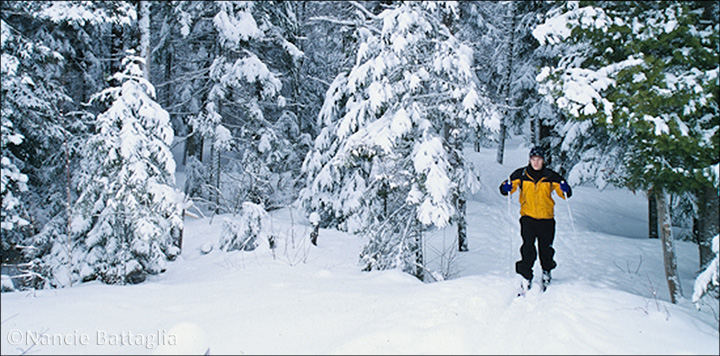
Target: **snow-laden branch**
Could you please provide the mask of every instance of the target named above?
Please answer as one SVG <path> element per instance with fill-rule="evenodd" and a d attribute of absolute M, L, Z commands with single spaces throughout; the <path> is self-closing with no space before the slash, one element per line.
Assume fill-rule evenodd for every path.
<path fill-rule="evenodd" d="M 710 286 L 720 286 L 720 268 L 719 253 L 720 235 L 715 235 L 712 240 L 711 248 L 715 255 L 714 259 L 709 264 L 704 271 L 699 274 L 695 281 L 694 288 L 694 292 L 692 298 L 693 304 L 694 302 L 699 309 L 699 301 L 707 292 Z"/>
<path fill-rule="evenodd" d="M 381 19 L 379 17 L 368 10 L 361 4 L 359 2 L 355 1 L 350 1 L 349 3 L 357 8 L 369 18 L 375 20 Z"/>
<path fill-rule="evenodd" d="M 334 24 L 349 26 L 354 26 L 358 24 L 352 21 L 342 20 L 334 18 L 327 16 L 313 16 L 307 21 L 312 22 L 326 22 Z"/>
<path fill-rule="evenodd" d="M 542 68 L 536 79 L 541 84 L 539 92 L 544 95 L 559 91 L 561 94 L 555 101 L 559 108 L 566 110 L 575 117 L 582 115 L 594 115 L 598 110 L 595 104 L 601 104 L 607 117 L 608 122 L 612 122 L 612 103 L 603 97 L 602 93 L 608 88 L 615 84 L 615 77 L 620 71 L 633 66 L 642 65 L 645 60 L 631 56 L 625 60 L 596 69 L 574 68 L 562 68 L 546 67 Z M 547 81 L 551 75 L 558 76 L 558 81 Z"/>

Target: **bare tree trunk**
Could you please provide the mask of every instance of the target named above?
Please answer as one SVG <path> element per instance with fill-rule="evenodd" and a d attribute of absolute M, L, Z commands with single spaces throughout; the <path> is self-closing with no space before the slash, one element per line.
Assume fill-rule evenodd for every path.
<path fill-rule="evenodd" d="M 67 242 L 68 272 L 68 279 L 69 287 L 72 287 L 73 283 L 72 278 L 72 249 L 73 251 L 71 235 L 71 191 L 70 187 L 71 183 L 70 178 L 71 178 L 70 169 L 70 160 L 67 125 L 66 122 L 67 118 L 63 115 L 64 125 L 64 135 L 63 142 L 65 154 L 66 182 L 66 208 L 67 220 L 66 233 L 67 237 L 66 244 Z"/>
<path fill-rule="evenodd" d="M 649 227 L 648 233 L 649 239 L 658 238 L 658 217 L 657 200 L 656 193 L 653 189 L 649 189 L 647 193 L 648 199 L 648 229 Z"/>
<path fill-rule="evenodd" d="M 317 246 L 317 239 L 319 235 L 319 226 L 320 228 L 319 222 L 316 224 L 312 224 L 313 228 L 313 229 L 310 235 L 310 239 L 312 244 L 316 246 Z"/>
<path fill-rule="evenodd" d="M 173 55 L 174 49 L 168 50 L 165 60 L 165 80 L 167 84 L 165 92 L 165 107 L 170 107 L 172 99 L 172 95 L 174 88 L 173 83 L 171 79 L 172 78 L 173 60 Z"/>
<path fill-rule="evenodd" d="M 702 270 L 713 259 L 714 255 L 711 249 L 711 242 L 713 237 L 719 233 L 720 227 L 720 198 L 717 190 L 711 186 L 706 186 L 697 192 L 698 211 L 697 224 L 697 240 L 699 251 L 699 266 Z"/>
<path fill-rule="evenodd" d="M 184 228 L 182 229 L 180 229 L 179 235 L 177 239 L 177 243 L 179 250 L 179 251 L 178 255 L 182 254 L 183 248 Z M 181 215 L 182 214 L 183 225 L 184 227 L 185 219 L 185 215 L 186 209 L 182 209 Z"/>
<path fill-rule="evenodd" d="M 533 144 L 534 146 L 538 146 L 540 145 L 541 133 L 541 127 L 540 116 L 536 115 L 532 117 L 533 129 L 534 127 L 533 134 Z"/>
<path fill-rule="evenodd" d="M 660 226 L 660 235 L 662 244 L 665 272 L 666 278 L 668 285 L 670 297 L 673 304 L 677 304 L 679 296 L 682 296 L 682 292 L 677 269 L 677 259 L 675 251 L 674 239 L 671 228 L 671 220 L 667 193 L 664 189 L 657 193 L 657 207 Z"/>
<path fill-rule="evenodd" d="M 412 255 L 408 256 L 413 259 L 412 263 L 414 264 L 410 269 L 410 273 L 423 282 L 425 279 L 425 266 L 424 261 L 425 247 L 421 224 L 414 213 L 408 222 L 408 233 L 406 236 L 408 248 Z"/>
<path fill-rule="evenodd" d="M 416 277 L 422 281 L 425 281 L 425 276 L 424 253 L 424 242 L 422 230 L 414 226 L 415 230 L 415 236 L 416 244 L 418 247 L 416 250 Z"/>
<path fill-rule="evenodd" d="M 497 154 L 497 162 L 502 164 L 504 160 L 504 150 L 507 133 L 507 127 L 509 123 L 508 119 L 510 115 L 512 102 L 511 95 L 512 69 L 513 65 L 515 35 L 515 6 L 513 1 L 508 2 L 508 24 L 506 28 L 508 40 L 506 44 L 507 52 L 507 63 L 506 67 L 504 88 L 505 106 L 503 116 L 501 120 L 500 127 L 499 142 Z"/>
<path fill-rule="evenodd" d="M 458 249 L 460 251 L 468 251 L 467 236 L 466 207 L 466 202 L 464 189 L 467 189 L 459 185 L 454 188 L 453 198 L 453 202 L 456 208 Z M 462 171 L 465 167 L 461 164 L 463 163 L 462 154 L 463 144 L 461 132 L 462 132 L 460 119 L 456 118 L 452 127 L 447 122 L 444 126 L 443 133 L 445 139 L 454 150 L 451 161 L 453 166 L 452 169 L 456 171 Z"/>
<path fill-rule="evenodd" d="M 219 213 L 220 201 L 220 197 L 221 193 L 220 186 L 221 181 L 220 177 L 221 171 L 221 151 L 218 147 L 215 150 L 217 156 L 216 179 L 216 213 Z"/>
<path fill-rule="evenodd" d="M 461 252 L 468 251 L 467 234 L 466 209 L 466 201 L 464 197 L 458 197 L 457 203 L 458 211 L 458 220 L 457 224 L 458 236 L 458 250 Z"/>

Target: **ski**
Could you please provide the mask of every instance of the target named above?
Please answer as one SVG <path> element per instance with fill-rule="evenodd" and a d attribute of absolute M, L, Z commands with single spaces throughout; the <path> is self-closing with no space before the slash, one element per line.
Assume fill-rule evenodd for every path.
<path fill-rule="evenodd" d="M 520 284 L 520 290 L 517 294 L 517 297 L 524 297 L 526 296 L 528 291 L 530 290 L 532 285 L 531 281 L 523 280 L 522 280 Z"/>
<path fill-rule="evenodd" d="M 542 280 L 542 292 L 545 292 L 551 281 L 551 276 L 550 271 L 543 271 Z"/>

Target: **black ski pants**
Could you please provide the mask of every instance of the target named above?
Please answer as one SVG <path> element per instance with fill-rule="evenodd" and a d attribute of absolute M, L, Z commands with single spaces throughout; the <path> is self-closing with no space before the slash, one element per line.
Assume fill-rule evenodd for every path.
<path fill-rule="evenodd" d="M 533 276 L 533 267 L 537 256 L 535 242 L 537 240 L 537 247 L 539 252 L 541 268 L 545 271 L 549 271 L 555 268 L 556 264 L 553 258 L 555 251 L 553 248 L 553 243 L 555 232 L 555 219 L 536 219 L 526 216 L 522 216 L 520 220 L 521 232 L 523 243 L 520 250 L 521 254 L 521 260 L 516 262 L 516 272 L 528 280 L 532 280 Z"/>

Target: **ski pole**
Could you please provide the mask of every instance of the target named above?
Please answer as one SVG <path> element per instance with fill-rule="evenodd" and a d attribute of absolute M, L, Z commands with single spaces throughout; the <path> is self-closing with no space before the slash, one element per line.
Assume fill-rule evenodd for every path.
<path fill-rule="evenodd" d="M 512 193 L 510 192 L 508 192 L 507 197 L 507 213 L 508 217 L 512 220 L 511 209 L 511 197 Z M 507 181 L 508 183 L 512 183 L 511 182 L 510 176 Z"/>
<path fill-rule="evenodd" d="M 573 230 L 574 236 L 577 240 L 577 235 L 574 223 L 574 221 L 569 203 L 569 198 L 565 192 L 563 192 L 564 198 L 565 196 L 566 206 L 567 206 L 570 219 L 572 228 Z"/>
<path fill-rule="evenodd" d="M 511 193 L 508 193 L 507 198 L 507 213 L 508 217 L 512 220 L 511 209 Z"/>
<path fill-rule="evenodd" d="M 509 252 L 508 259 L 509 262 L 512 262 L 513 258 L 514 251 L 513 236 L 515 232 L 515 228 L 511 228 L 511 234 L 508 234 L 509 245 L 510 247 L 508 251 Z M 508 192 L 507 197 L 507 214 L 511 224 L 513 223 L 513 218 L 511 214 L 511 197 L 512 193 Z M 510 266 L 514 265 L 512 263 L 508 263 L 509 267 Z M 512 182 L 510 178 L 508 178 L 508 182 Z M 510 273 L 514 272 L 513 268 Z"/>

